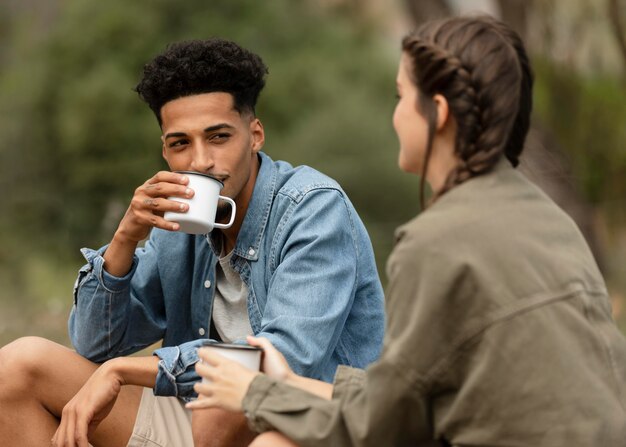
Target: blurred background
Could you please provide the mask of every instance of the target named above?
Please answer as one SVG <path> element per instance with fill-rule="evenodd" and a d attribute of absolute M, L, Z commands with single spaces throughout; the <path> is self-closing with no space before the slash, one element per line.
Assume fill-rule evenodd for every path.
<path fill-rule="evenodd" d="M 298 0 L 133 0 L 1 0 L 0 15 L 0 346 L 22 335 L 41 335 L 67 345 L 66 325 L 76 271 L 84 263 L 78 248 L 102 246 L 110 239 L 136 187 L 165 166 L 160 156 L 160 132 L 155 118 L 132 90 L 145 63 L 172 41 L 215 36 L 227 37 L 260 54 L 271 70 L 257 110 L 268 134 L 265 151 L 274 158 L 313 166 L 340 181 L 363 218 L 374 243 L 380 274 L 386 283 L 384 265 L 392 246 L 394 229 L 419 212 L 419 178 L 401 173 L 396 165 L 398 146 L 390 121 L 395 103 L 395 79 L 401 37 L 418 23 L 433 18 L 482 10 L 509 22 L 524 37 L 536 71 L 534 120 L 521 168 L 576 220 L 593 250 L 612 295 L 614 316 L 626 333 L 626 0 Z"/>

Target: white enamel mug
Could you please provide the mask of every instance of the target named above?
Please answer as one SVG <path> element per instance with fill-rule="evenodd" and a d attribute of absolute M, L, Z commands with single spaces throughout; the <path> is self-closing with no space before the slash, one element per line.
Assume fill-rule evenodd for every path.
<path fill-rule="evenodd" d="M 164 219 L 170 221 L 179 223 L 180 227 L 179 231 L 190 234 L 205 234 L 210 232 L 215 228 L 223 229 L 228 228 L 233 224 L 236 213 L 236 206 L 233 200 L 219 194 L 223 186 L 222 182 L 211 176 L 199 172 L 183 171 L 175 171 L 175 172 L 186 175 L 189 179 L 188 187 L 194 191 L 194 196 L 190 199 L 179 197 L 168 197 L 169 200 L 187 203 L 189 207 L 187 213 L 181 213 L 169 211 L 164 214 Z M 229 203 L 231 207 L 231 217 L 229 222 L 225 224 L 215 222 L 218 200 L 223 200 Z"/>
<path fill-rule="evenodd" d="M 260 371 L 262 349 L 249 345 L 224 343 L 207 340 L 202 343 L 202 348 L 207 348 L 220 355 L 241 364 L 249 369 L 256 371 Z M 205 383 L 207 380 L 203 378 Z"/>

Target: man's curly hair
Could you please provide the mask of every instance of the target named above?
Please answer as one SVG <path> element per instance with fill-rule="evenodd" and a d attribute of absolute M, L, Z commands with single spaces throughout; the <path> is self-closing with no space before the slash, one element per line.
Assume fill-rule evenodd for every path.
<path fill-rule="evenodd" d="M 233 96 L 235 109 L 240 113 L 255 113 L 256 101 L 265 84 L 265 76 L 269 71 L 259 56 L 241 47 L 233 42 L 217 38 L 212 39 L 183 41 L 169 45 L 164 52 L 158 55 L 150 62 L 144 66 L 143 75 L 135 90 L 153 111 L 161 125 L 161 107 L 169 101 L 190 95 L 214 92 L 226 92 Z"/>

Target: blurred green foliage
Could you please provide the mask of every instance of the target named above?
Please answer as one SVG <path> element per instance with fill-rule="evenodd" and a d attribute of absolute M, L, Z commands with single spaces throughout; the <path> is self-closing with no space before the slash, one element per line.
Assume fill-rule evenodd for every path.
<path fill-rule="evenodd" d="M 571 173 L 570 181 L 594 213 L 592 217 L 602 245 L 604 274 L 613 300 L 614 311 L 620 328 L 626 334 L 626 90 L 623 78 L 602 75 L 584 76 L 571 69 L 544 58 L 535 57 L 533 63 L 536 75 L 535 92 L 535 119 L 540 121 L 543 129 L 547 129 L 561 147 Z"/>
<path fill-rule="evenodd" d="M 540 118 L 544 127 L 550 129 L 558 138 L 559 143 L 562 144 L 570 160 L 573 175 L 587 200 L 594 204 L 612 203 L 612 215 L 623 223 L 626 222 L 622 214 L 626 207 L 624 199 L 626 188 L 626 90 L 622 79 L 607 77 L 583 77 L 575 72 L 543 59 L 535 58 L 534 63 L 537 81 L 535 87 L 536 116 Z"/>
<path fill-rule="evenodd" d="M 0 75 L 0 131 L 4 143 L 0 149 L 0 208 L 0 299 L 32 303 L 60 302 L 65 311 L 69 309 L 75 269 L 83 262 L 77 248 L 84 246 L 96 247 L 108 242 L 135 188 L 166 165 L 161 158 L 160 133 L 155 117 L 132 90 L 138 80 L 144 64 L 173 41 L 216 36 L 232 39 L 261 55 L 271 71 L 256 110 L 267 132 L 265 151 L 274 158 L 312 166 L 337 179 L 347 191 L 371 233 L 381 271 L 392 242 L 394 228 L 418 212 L 418 181 L 396 169 L 397 141 L 390 126 L 395 92 L 394 81 L 399 47 L 385 48 L 366 23 L 356 20 L 347 13 L 330 12 L 309 2 L 241 0 L 135 1 L 112 0 L 105 2 L 68 1 L 60 3 L 54 23 L 37 41 L 37 24 L 26 15 L 11 28 L 12 50 L 1 54 L 5 66 Z"/>

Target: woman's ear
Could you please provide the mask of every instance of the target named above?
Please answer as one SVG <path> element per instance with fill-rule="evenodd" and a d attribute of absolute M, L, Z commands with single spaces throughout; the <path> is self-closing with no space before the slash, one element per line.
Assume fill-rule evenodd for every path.
<path fill-rule="evenodd" d="M 448 102 L 444 95 L 439 94 L 435 94 L 433 98 L 434 103 L 437 110 L 437 115 L 436 130 L 439 131 L 445 127 L 449 120 L 449 111 Z"/>

